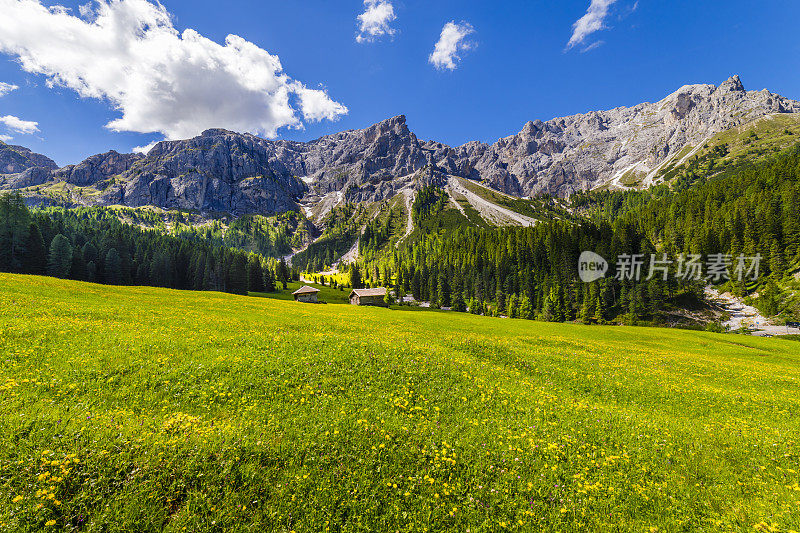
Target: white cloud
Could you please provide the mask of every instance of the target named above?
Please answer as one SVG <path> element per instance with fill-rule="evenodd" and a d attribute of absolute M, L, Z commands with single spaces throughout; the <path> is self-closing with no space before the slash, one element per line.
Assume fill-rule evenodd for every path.
<path fill-rule="evenodd" d="M 0 124 L 4 125 L 11 131 L 15 133 L 26 134 L 32 134 L 39 131 L 38 126 L 38 122 L 23 120 L 15 116 L 9 115 L 4 116 L 0 116 Z"/>
<path fill-rule="evenodd" d="M 468 23 L 464 22 L 458 23 L 451 21 L 446 24 L 443 28 L 439 40 L 436 44 L 433 52 L 429 57 L 429 62 L 438 69 L 444 69 L 455 70 L 461 58 L 459 53 L 474 48 L 475 44 L 465 40 L 467 36 L 471 35 L 475 32 L 474 28 Z"/>
<path fill-rule="evenodd" d="M 274 137 L 282 127 L 303 128 L 303 121 L 331 120 L 347 113 L 347 108 L 331 99 L 324 90 L 309 89 L 284 73 L 279 58 L 238 36 L 230 34 L 221 45 L 190 29 L 179 33 L 172 25 L 170 13 L 160 4 L 142 0 L 98 0 L 92 9 L 82 8 L 83 17 L 74 16 L 63 6 L 46 7 L 37 0 L 0 0 L 0 51 L 16 57 L 24 71 L 46 75 L 49 86 L 65 86 L 83 97 L 107 100 L 122 115 L 106 125 L 114 131 L 159 132 L 171 139 L 187 138 L 216 127 Z"/>
<path fill-rule="evenodd" d="M 0 126 L 4 126 L 8 130 L 14 133 L 27 134 L 32 134 L 39 131 L 37 122 L 23 120 L 13 115 L 8 115 L 4 116 L 0 116 Z M 18 86 L 3 82 L 0 82 L 0 98 L 17 89 Z M 5 142 L 11 141 L 14 137 L 4 134 L 0 134 L 0 141 Z"/>
<path fill-rule="evenodd" d="M 2 97 L 19 88 L 18 87 L 18 86 L 11 84 L 3 82 L 0 82 L 0 97 Z"/>
<path fill-rule="evenodd" d="M 150 152 L 151 149 L 155 147 L 155 145 L 159 143 L 161 141 L 155 141 L 143 146 L 136 146 L 131 150 L 135 153 L 140 153 L 145 155 Z"/>
<path fill-rule="evenodd" d="M 608 14 L 609 8 L 613 4 L 618 0 L 591 0 L 587 13 L 573 24 L 573 32 L 566 48 L 570 49 L 576 46 L 583 44 L 590 35 L 605 28 L 604 22 Z M 583 51 L 587 51 L 592 48 L 596 48 L 596 44 L 591 46 Z"/>
<path fill-rule="evenodd" d="M 388 24 L 396 19 L 393 6 L 391 2 L 386 0 L 364 0 L 365 12 L 359 15 L 357 18 L 359 22 L 359 33 L 356 38 L 358 43 L 371 42 L 385 35 L 391 36 L 395 34 L 395 30 Z"/>

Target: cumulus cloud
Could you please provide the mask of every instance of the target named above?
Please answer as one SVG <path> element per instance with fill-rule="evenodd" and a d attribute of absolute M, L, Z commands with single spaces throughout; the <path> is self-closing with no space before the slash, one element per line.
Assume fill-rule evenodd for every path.
<path fill-rule="evenodd" d="M 0 97 L 2 97 L 19 88 L 18 87 L 18 86 L 11 84 L 3 82 L 0 82 Z"/>
<path fill-rule="evenodd" d="M 23 120 L 13 115 L 7 115 L 5 116 L 0 116 L 0 125 L 6 130 L 14 133 L 27 134 L 31 134 L 39 131 L 37 122 Z M 18 86 L 3 82 L 0 82 L 0 98 L 17 89 Z M 7 142 L 14 140 L 12 136 L 5 134 L 0 134 L 0 141 Z"/>
<path fill-rule="evenodd" d="M 396 19 L 393 6 L 391 2 L 386 0 L 364 0 L 365 11 L 357 17 L 359 24 L 359 33 L 356 38 L 358 43 L 371 42 L 385 35 L 391 36 L 395 34 L 395 30 L 388 25 Z"/>
<path fill-rule="evenodd" d="M 303 121 L 332 120 L 347 113 L 347 108 L 329 97 L 324 89 L 311 89 L 284 73 L 279 58 L 237 35 L 228 35 L 222 45 L 189 28 L 179 33 L 173 26 L 170 13 L 160 4 L 144 0 L 99 0 L 90 8 L 83 6 L 78 17 L 62 6 L 46 7 L 38 0 L 0 0 L 0 52 L 14 56 L 25 71 L 47 76 L 49 86 L 63 86 L 75 91 L 81 96 L 107 101 L 122 114 L 106 126 L 113 130 L 146 133 L 159 132 L 169 139 L 188 138 L 212 127 L 251 132 L 273 138 L 282 127 L 303 128 Z"/>
<path fill-rule="evenodd" d="M 151 151 L 160 141 L 155 141 L 143 146 L 136 146 L 131 150 L 135 153 L 140 153 L 145 155 Z"/>
<path fill-rule="evenodd" d="M 0 116 L 0 123 L 10 130 L 12 132 L 22 134 L 32 134 L 39 131 L 38 126 L 38 122 L 24 120 L 12 115 L 8 115 L 4 116 Z"/>
<path fill-rule="evenodd" d="M 573 32 L 566 48 L 571 49 L 576 46 L 583 45 L 588 37 L 594 33 L 605 28 L 605 22 L 610 6 L 614 4 L 617 0 L 591 0 L 587 13 L 573 24 Z M 594 43 L 582 51 L 586 51 L 598 47 L 599 43 Z"/>
<path fill-rule="evenodd" d="M 474 48 L 475 44 L 465 39 L 476 31 L 470 24 L 465 22 L 457 23 L 450 21 L 443 28 L 439 40 L 436 44 L 433 52 L 429 57 L 429 62 L 438 69 L 442 69 L 455 70 L 461 58 L 460 53 Z"/>

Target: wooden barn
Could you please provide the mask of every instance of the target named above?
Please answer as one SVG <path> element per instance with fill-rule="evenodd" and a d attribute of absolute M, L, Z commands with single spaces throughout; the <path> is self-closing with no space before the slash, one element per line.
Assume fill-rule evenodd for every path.
<path fill-rule="evenodd" d="M 381 288 L 359 289 L 353 289 L 349 297 L 351 305 L 368 306 L 377 306 L 388 307 L 384 300 L 387 293 L 386 288 L 380 287 Z"/>
<path fill-rule="evenodd" d="M 309 286 L 304 286 L 292 293 L 295 301 L 303 302 L 308 303 L 318 303 L 318 297 L 319 289 L 314 288 Z"/>

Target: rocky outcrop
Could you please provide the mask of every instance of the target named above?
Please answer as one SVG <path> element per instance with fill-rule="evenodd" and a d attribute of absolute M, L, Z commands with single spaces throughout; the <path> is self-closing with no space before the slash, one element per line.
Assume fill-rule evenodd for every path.
<path fill-rule="evenodd" d="M 106 187 L 100 197 L 101 203 L 117 203 L 132 206 L 154 205 L 168 209 L 228 212 L 238 215 L 250 213 L 265 214 L 297 209 L 296 199 L 306 190 L 303 182 L 293 176 L 299 169 L 294 167 L 298 159 L 292 152 L 291 143 L 266 141 L 249 134 L 242 135 L 219 129 L 204 131 L 201 136 L 183 141 L 167 141 L 159 143 L 144 157 L 134 162 L 132 166 Z"/>
<path fill-rule="evenodd" d="M 80 203 L 121 204 L 132 206 L 153 205 L 164 208 L 227 212 L 238 215 L 250 213 L 268 214 L 298 208 L 299 203 L 310 209 L 317 203 L 380 201 L 425 183 L 447 182 L 448 174 L 481 181 L 500 191 L 517 196 L 549 195 L 563 196 L 605 185 L 614 186 L 633 175 L 644 187 L 658 181 L 658 171 L 689 145 L 696 146 L 715 134 L 771 114 L 800 112 L 800 103 L 765 91 L 746 91 L 737 75 L 719 85 L 687 85 L 660 101 L 525 124 L 519 133 L 490 144 L 471 142 L 454 148 L 435 141 L 420 142 L 407 126 L 405 116 L 397 116 L 364 129 L 341 132 L 309 142 L 271 141 L 214 128 L 193 139 L 159 142 L 146 156 L 111 152 L 94 156 L 79 164 L 56 170 L 53 161 L 18 147 L 0 148 L 0 175 L 0 188 L 24 188 L 55 180 L 67 183 L 74 195 L 77 187 L 91 187 L 97 191 L 80 199 Z"/>
<path fill-rule="evenodd" d="M 53 180 L 62 181 L 79 186 L 88 186 L 95 185 L 114 176 L 119 176 L 131 169 L 135 163 L 145 157 L 140 154 L 120 154 L 113 150 L 106 153 L 91 156 L 79 164 L 67 166 L 53 173 Z"/>
<path fill-rule="evenodd" d="M 58 165 L 51 159 L 43 155 L 33 152 L 29 149 L 24 147 L 6 144 L 0 141 L 0 174 L 14 174 L 23 172 L 30 168 L 39 167 L 49 169 L 57 169 Z"/>
<path fill-rule="evenodd" d="M 738 76 L 733 76 L 718 87 L 711 85 L 687 85 L 658 102 L 555 119 L 545 122 L 538 121 L 528 122 L 519 134 L 502 139 L 493 144 L 470 143 L 449 151 L 440 151 L 436 162 L 456 175 L 484 181 L 500 191 L 520 196 L 530 196 L 543 193 L 555 196 L 566 196 L 573 192 L 591 189 L 614 182 L 627 173 L 636 173 L 645 186 L 651 184 L 660 166 L 680 152 L 687 145 L 695 146 L 713 135 L 771 114 L 800 112 L 800 103 L 766 91 L 746 91 Z"/>

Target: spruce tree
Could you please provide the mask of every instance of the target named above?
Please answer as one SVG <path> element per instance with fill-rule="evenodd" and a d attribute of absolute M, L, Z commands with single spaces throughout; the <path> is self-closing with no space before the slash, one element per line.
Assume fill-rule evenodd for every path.
<path fill-rule="evenodd" d="M 60 233 L 56 235 L 51 243 L 48 258 L 48 274 L 60 278 L 66 278 L 69 274 L 72 263 L 72 247 L 69 241 L 64 235 Z"/>
<path fill-rule="evenodd" d="M 351 288 L 356 289 L 362 289 L 363 285 L 360 268 L 356 262 L 352 262 L 350 269 L 350 282 Z"/>
<path fill-rule="evenodd" d="M 527 295 L 523 295 L 520 300 L 518 314 L 519 318 L 530 320 L 534 319 L 534 311 L 530 299 Z"/>
<path fill-rule="evenodd" d="M 25 244 L 27 240 L 30 226 L 30 214 L 20 193 L 16 192 L 0 195 L 0 271 L 9 271 L 18 272 L 23 270 L 22 262 Z"/>
<path fill-rule="evenodd" d="M 248 259 L 248 282 L 247 284 L 249 292 L 264 292 L 264 274 L 262 269 L 261 260 L 258 256 L 252 255 Z"/>
<path fill-rule="evenodd" d="M 32 222 L 29 226 L 28 236 L 25 245 L 25 249 L 23 259 L 23 271 L 29 274 L 42 275 L 46 274 L 47 270 L 48 256 L 41 232 L 37 224 Z"/>
<path fill-rule="evenodd" d="M 284 259 L 282 257 L 278 264 L 276 271 L 276 278 L 282 285 L 284 290 L 286 290 L 290 279 L 290 273 L 287 265 Z"/>
<path fill-rule="evenodd" d="M 75 246 L 73 249 L 71 266 L 69 275 L 70 279 L 85 281 L 87 276 L 86 269 L 86 265 L 83 256 L 81 247 Z"/>
<path fill-rule="evenodd" d="M 95 283 L 97 280 L 97 269 L 95 264 L 92 260 L 86 264 L 86 281 Z"/>
<path fill-rule="evenodd" d="M 506 298 L 505 294 L 502 289 L 498 288 L 496 295 L 496 309 L 498 314 L 504 314 L 506 310 Z"/>
<path fill-rule="evenodd" d="M 276 282 L 275 277 L 271 268 L 269 265 L 266 265 L 263 271 L 263 287 L 265 292 L 276 292 Z"/>
<path fill-rule="evenodd" d="M 229 283 L 227 288 L 228 292 L 235 294 L 247 294 L 248 286 L 248 264 L 247 257 L 242 253 L 236 253 L 230 265 L 229 276 Z"/>
<path fill-rule="evenodd" d="M 447 278 L 444 273 L 441 273 L 439 277 L 437 290 L 438 296 L 438 300 L 439 304 L 443 307 L 451 307 L 451 296 L 449 283 Z"/>
<path fill-rule="evenodd" d="M 104 274 L 104 282 L 113 285 L 120 284 L 122 280 L 122 261 L 120 255 L 115 247 L 108 250 L 105 258 L 103 275 Z"/>

